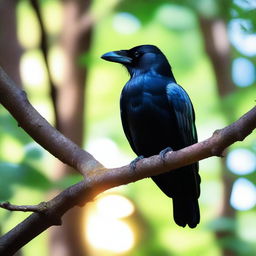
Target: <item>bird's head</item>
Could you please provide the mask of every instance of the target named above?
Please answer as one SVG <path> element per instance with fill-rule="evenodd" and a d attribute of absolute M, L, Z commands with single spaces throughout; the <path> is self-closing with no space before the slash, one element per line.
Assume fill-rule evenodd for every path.
<path fill-rule="evenodd" d="M 159 74 L 165 76 L 172 76 L 171 68 L 166 58 L 162 52 L 156 46 L 152 45 L 140 45 L 142 46 L 137 46 L 128 50 L 123 50 L 108 52 L 100 57 L 105 60 L 122 64 L 127 68 L 131 76 L 147 72 L 151 72 Z"/>

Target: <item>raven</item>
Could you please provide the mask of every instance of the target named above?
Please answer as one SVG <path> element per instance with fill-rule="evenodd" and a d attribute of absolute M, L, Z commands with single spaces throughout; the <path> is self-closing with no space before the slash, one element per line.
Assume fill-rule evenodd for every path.
<path fill-rule="evenodd" d="M 195 123 L 195 115 L 192 103 L 188 95 L 182 87 L 176 83 L 171 67 L 167 59 L 160 49 L 153 45 L 140 45 L 128 50 L 113 51 L 100 56 L 105 60 L 122 64 L 126 67 L 131 77 L 122 90 L 120 101 L 121 117 L 123 129 L 131 147 L 138 156 L 148 157 L 156 154 L 161 153 L 163 158 L 167 150 L 178 150 L 193 144 L 197 142 L 197 133 Z M 198 201 L 200 193 L 200 177 L 198 171 L 198 162 L 163 174 L 151 177 L 153 180 L 164 193 L 173 200 L 173 214 L 176 224 L 183 227 L 187 225 L 191 228 L 196 227 L 200 220 L 200 215 Z"/>

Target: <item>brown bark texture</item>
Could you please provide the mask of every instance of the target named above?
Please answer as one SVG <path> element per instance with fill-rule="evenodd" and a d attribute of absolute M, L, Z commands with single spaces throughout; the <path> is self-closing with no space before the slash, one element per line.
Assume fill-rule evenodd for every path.
<path fill-rule="evenodd" d="M 16 12 L 17 0 L 10 0 L 8 1 L 0 1 L 0 66 L 2 66 L 13 80 L 15 81 L 16 85 L 22 87 L 20 72 L 20 60 L 22 53 L 22 48 L 18 40 L 17 31 L 17 21 Z M 19 256 L 23 254 L 19 251 L 15 253 L 15 256 Z M 0 228 L 0 236 L 1 234 L 1 226 Z"/>
<path fill-rule="evenodd" d="M 22 49 L 20 45 L 17 37 L 16 14 L 16 8 L 17 0 L 10 0 L 8 1 L 0 1 L 0 64 L 5 70 L 8 75 L 15 81 L 16 85 L 20 86 L 22 85 L 21 80 L 19 67 L 20 59 L 22 53 Z"/>

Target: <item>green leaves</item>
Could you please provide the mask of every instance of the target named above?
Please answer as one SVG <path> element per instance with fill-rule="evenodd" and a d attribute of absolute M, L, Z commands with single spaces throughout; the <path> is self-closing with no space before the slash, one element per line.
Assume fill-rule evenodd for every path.
<path fill-rule="evenodd" d="M 4 201 L 10 199 L 14 193 L 14 189 L 17 185 L 29 187 L 34 189 L 45 190 L 49 189 L 51 186 L 51 182 L 46 176 L 36 169 L 28 164 L 24 163 L 17 164 L 4 162 L 0 162 L 0 201 Z"/>

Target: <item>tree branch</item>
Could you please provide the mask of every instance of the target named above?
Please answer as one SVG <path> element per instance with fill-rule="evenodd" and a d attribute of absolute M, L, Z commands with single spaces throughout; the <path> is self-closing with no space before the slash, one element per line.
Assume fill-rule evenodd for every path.
<path fill-rule="evenodd" d="M 44 25 L 43 18 L 41 13 L 40 6 L 38 0 L 30 0 L 30 3 L 35 12 L 36 15 L 39 23 L 39 26 L 41 33 L 40 48 L 43 55 L 44 60 L 46 69 L 47 70 L 50 88 L 50 96 L 52 100 L 53 108 L 55 119 L 55 126 L 58 131 L 59 129 L 59 118 L 57 106 L 57 93 L 56 86 L 53 80 L 48 59 L 49 49 L 47 37 L 47 33 Z"/>
<path fill-rule="evenodd" d="M 30 212 L 34 212 L 43 213 L 47 208 L 47 206 L 45 202 L 43 202 L 37 205 L 20 205 L 22 206 L 10 204 L 9 202 L 3 202 L 1 203 L 0 204 L 0 208 L 2 208 L 11 211 L 17 211 Z"/>
<path fill-rule="evenodd" d="M 53 155 L 64 163 L 69 165 L 84 175 L 89 171 L 93 169 L 104 168 L 92 155 L 78 147 L 78 146 L 59 132 L 48 123 L 29 102 L 27 98 L 26 93 L 16 86 L 0 66 L 0 102 L 11 114 L 17 121 L 19 126 L 21 127 L 38 143 Z"/>
<path fill-rule="evenodd" d="M 256 127 L 256 107 L 253 108 L 238 120 L 234 123 L 218 131 L 214 132 L 213 136 L 206 140 L 177 151 L 168 152 L 165 157 L 165 161 L 158 155 L 143 159 L 138 162 L 134 171 L 130 169 L 129 165 L 118 168 L 106 169 L 89 154 L 81 149 L 50 126 L 30 104 L 27 100 L 23 92 L 15 86 L 0 68 L 0 101 L 18 121 L 26 132 L 49 151 L 58 158 L 76 168 L 85 176 L 84 180 L 66 189 L 51 200 L 47 202 L 43 203 L 44 209 L 41 213 L 36 212 L 32 214 L 22 222 L 0 238 L 0 255 L 11 255 L 32 239 L 52 225 L 61 225 L 61 218 L 68 210 L 77 205 L 82 206 L 98 194 L 110 188 L 125 184 L 173 170 L 212 156 L 220 156 L 225 148 L 237 141 L 241 141 L 253 131 Z"/>

